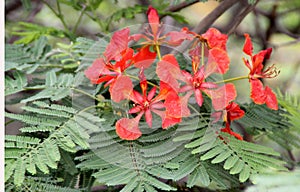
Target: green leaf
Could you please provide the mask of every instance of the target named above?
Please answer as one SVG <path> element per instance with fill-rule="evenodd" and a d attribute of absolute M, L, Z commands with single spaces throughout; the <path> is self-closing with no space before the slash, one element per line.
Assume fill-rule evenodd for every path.
<path fill-rule="evenodd" d="M 208 186 L 210 183 L 210 179 L 206 169 L 204 166 L 200 166 L 199 169 L 199 175 L 200 181 L 204 186 Z"/>
<path fill-rule="evenodd" d="M 211 161 L 213 164 L 222 162 L 230 156 L 231 156 L 231 151 L 225 151 L 221 153 Z"/>
<path fill-rule="evenodd" d="M 239 178 L 240 182 L 245 182 L 250 176 L 251 169 L 250 168 L 248 165 L 245 165 L 243 169 L 240 173 Z"/>
<path fill-rule="evenodd" d="M 10 161 L 6 160 L 5 170 L 4 174 L 5 172 L 4 182 L 6 182 L 12 175 L 15 169 L 16 165 L 15 161 L 14 160 Z"/>
<path fill-rule="evenodd" d="M 239 157 L 235 155 L 234 156 L 230 156 L 225 162 L 224 165 L 224 169 L 228 170 L 229 168 L 230 170 L 239 159 Z"/>
<path fill-rule="evenodd" d="M 16 163 L 15 167 L 14 178 L 14 184 L 17 186 L 21 186 L 21 185 L 23 182 L 25 178 L 25 164 L 24 162 L 21 158 L 19 159 L 14 163 Z"/>
<path fill-rule="evenodd" d="M 27 79 L 25 74 L 21 72 L 17 71 L 14 71 L 12 74 L 12 75 L 10 78 L 7 74 L 5 77 L 5 96 L 13 94 L 24 90 L 24 89 L 28 83 L 27 84 Z"/>
<path fill-rule="evenodd" d="M 216 147 L 214 148 L 203 155 L 202 155 L 200 159 L 203 161 L 209 159 L 210 159 L 216 156 L 221 152 L 224 150 L 220 147 Z"/>
<path fill-rule="evenodd" d="M 244 168 L 245 164 L 242 160 L 238 160 L 235 164 L 233 168 L 230 170 L 230 174 L 235 174 L 240 173 L 243 168 Z"/>

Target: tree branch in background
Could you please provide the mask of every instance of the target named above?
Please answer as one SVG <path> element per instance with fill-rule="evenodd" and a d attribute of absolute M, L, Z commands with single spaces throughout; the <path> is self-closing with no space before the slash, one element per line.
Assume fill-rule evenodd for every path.
<path fill-rule="evenodd" d="M 195 0 L 191 1 L 183 2 L 177 5 L 171 6 L 166 9 L 166 11 L 175 12 L 180 11 L 180 10 L 192 5 L 199 2 L 199 0 Z"/>
<path fill-rule="evenodd" d="M 258 0 L 253 4 L 248 4 L 247 1 L 244 0 L 245 3 L 241 2 L 240 2 L 244 8 L 240 13 L 238 16 L 234 17 L 234 20 L 228 25 L 227 26 L 225 31 L 222 32 L 229 34 L 228 35 L 232 34 L 243 20 L 255 7 L 259 0 Z"/>
<path fill-rule="evenodd" d="M 241 0 L 224 0 L 209 14 L 204 18 L 202 20 L 192 31 L 196 32 L 197 33 L 204 33 L 224 12 L 230 8 L 235 4 Z"/>

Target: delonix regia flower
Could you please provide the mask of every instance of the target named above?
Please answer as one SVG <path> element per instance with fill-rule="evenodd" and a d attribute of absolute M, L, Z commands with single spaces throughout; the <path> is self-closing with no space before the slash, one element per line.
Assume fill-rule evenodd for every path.
<path fill-rule="evenodd" d="M 120 119 L 116 122 L 116 132 L 121 139 L 128 140 L 134 140 L 139 138 L 143 134 L 139 128 L 139 124 L 143 116 L 150 129 L 152 126 L 153 118 L 160 117 L 161 121 L 161 128 L 166 129 L 181 122 L 183 118 L 191 115 L 189 99 L 193 96 L 199 107 L 203 106 L 204 100 L 208 97 L 211 100 L 214 123 L 222 119 L 225 124 L 225 128 L 221 128 L 221 132 L 226 132 L 238 139 L 243 140 L 242 136 L 232 131 L 230 127 L 232 121 L 243 116 L 244 112 L 234 101 L 237 96 L 236 88 L 231 82 L 236 80 L 245 79 L 249 79 L 251 87 L 251 97 L 255 104 L 265 104 L 272 109 L 278 109 L 277 99 L 270 87 L 264 86 L 260 80 L 262 78 L 271 78 L 280 74 L 274 66 L 272 66 L 263 71 L 263 62 L 270 57 L 272 49 L 263 50 L 253 56 L 253 46 L 249 35 L 245 34 L 245 42 L 243 50 L 250 58 L 249 60 L 244 58 L 243 60 L 245 64 L 250 70 L 248 76 L 243 76 L 219 81 L 215 81 L 210 77 L 214 75 L 223 75 L 229 70 L 230 64 L 230 59 L 228 55 L 226 46 L 228 37 L 215 28 L 211 28 L 202 34 L 197 34 L 185 27 L 178 31 L 174 31 L 164 32 L 164 28 L 159 18 L 157 10 L 150 6 L 147 12 L 149 25 L 145 26 L 143 33 L 131 35 L 129 28 L 125 28 L 114 33 L 102 56 L 96 59 L 93 63 L 85 72 L 86 77 L 90 79 L 91 83 L 96 84 L 105 83 L 104 87 L 109 86 L 110 99 L 115 102 L 126 100 L 132 103 L 132 106 L 128 113 L 132 118 L 125 117 Z M 164 45 L 176 47 L 185 41 L 190 41 L 191 45 L 188 54 L 191 62 L 184 65 L 190 65 L 183 70 L 175 54 L 169 54 L 161 55 L 160 50 L 160 46 Z M 145 72 L 151 66 L 155 65 L 155 77 L 150 83 Z M 139 74 L 126 73 L 127 69 L 138 69 Z M 138 46 L 129 47 L 129 41 L 139 42 Z M 133 84 L 133 80 L 139 80 L 139 85 Z M 152 88 L 148 90 L 151 85 Z"/>

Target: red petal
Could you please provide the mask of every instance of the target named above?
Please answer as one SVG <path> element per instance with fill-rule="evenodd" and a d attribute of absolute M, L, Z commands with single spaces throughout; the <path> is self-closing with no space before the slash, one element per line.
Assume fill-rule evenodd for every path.
<path fill-rule="evenodd" d="M 170 92 L 174 91 L 173 90 L 168 84 L 162 81 L 160 81 L 160 91 L 158 95 L 151 101 L 154 102 L 160 101 L 165 99 L 169 93 Z"/>
<path fill-rule="evenodd" d="M 229 126 L 231 125 L 227 124 L 226 123 L 226 127 L 221 129 L 221 132 L 225 132 L 231 135 L 240 140 L 243 140 L 243 137 L 239 134 L 232 131 Z"/>
<path fill-rule="evenodd" d="M 278 110 L 278 104 L 276 96 L 272 90 L 272 89 L 266 86 L 265 89 L 266 100 L 266 104 L 269 108 L 274 110 Z"/>
<path fill-rule="evenodd" d="M 187 31 L 183 29 L 184 30 L 178 31 L 172 31 L 166 34 L 165 36 L 169 38 L 170 39 L 166 40 L 168 44 L 175 46 L 177 46 L 181 44 L 184 40 L 191 40 L 193 39 L 193 35 L 192 37 L 191 35 L 187 33 Z"/>
<path fill-rule="evenodd" d="M 119 72 L 119 73 L 124 71 L 125 70 L 129 67 L 131 63 L 130 61 L 133 55 L 133 49 L 129 48 L 125 48 L 127 49 L 123 50 L 121 54 L 122 56 L 121 60 L 115 63 L 117 64 L 113 65 L 113 70 Z"/>
<path fill-rule="evenodd" d="M 207 65 L 208 65 L 206 71 L 210 71 L 220 73 L 220 74 L 224 74 L 228 71 L 230 62 L 230 60 L 228 56 L 227 52 L 219 48 L 214 48 L 209 50 L 208 60 Z"/>
<path fill-rule="evenodd" d="M 169 54 L 164 56 L 161 61 L 159 61 L 157 65 L 156 72 L 161 81 L 162 81 L 168 84 L 174 89 L 178 91 L 179 89 L 179 84 L 177 80 L 178 79 L 184 79 L 177 61 L 174 55 Z"/>
<path fill-rule="evenodd" d="M 266 50 L 265 59 L 269 59 L 272 52 L 272 48 L 267 48 Z"/>
<path fill-rule="evenodd" d="M 156 87 L 153 87 L 149 92 L 147 98 L 149 101 L 152 100 L 156 93 Z"/>
<path fill-rule="evenodd" d="M 221 32 L 214 28 L 210 28 L 206 33 L 202 34 L 202 37 L 206 39 L 208 44 L 210 48 L 214 48 L 216 47 L 220 48 L 224 50 L 226 50 L 227 36 L 227 35 L 221 33 Z"/>
<path fill-rule="evenodd" d="M 203 97 L 201 92 L 200 89 L 195 89 L 195 97 L 198 105 L 201 107 L 203 103 Z"/>
<path fill-rule="evenodd" d="M 164 103 L 165 105 L 166 111 L 166 115 L 169 116 L 175 117 L 177 118 L 181 118 L 182 116 L 181 106 L 181 102 L 180 98 L 177 93 L 173 91 L 174 92 L 169 92 L 169 93 L 166 98 Z"/>
<path fill-rule="evenodd" d="M 145 118 L 147 123 L 150 128 L 152 127 L 152 115 L 150 110 L 148 110 L 150 109 L 146 110 L 145 114 Z"/>
<path fill-rule="evenodd" d="M 222 117 L 223 116 L 223 112 L 222 111 L 219 111 L 215 112 L 211 114 L 211 118 L 213 119 L 213 123 L 215 123 L 219 121 Z"/>
<path fill-rule="evenodd" d="M 116 132 L 118 136 L 122 139 L 127 140 L 135 140 L 139 138 L 142 134 L 140 130 L 139 129 L 138 125 L 141 115 L 138 115 L 136 118 L 132 119 L 127 118 L 123 118 L 117 121 L 116 126 Z M 141 112 L 140 114 L 142 114 Z"/>
<path fill-rule="evenodd" d="M 162 124 L 162 128 L 165 129 L 166 129 L 171 126 L 176 125 L 176 124 L 181 122 L 181 118 L 172 117 L 168 116 L 166 116 L 163 120 Z"/>
<path fill-rule="evenodd" d="M 138 103 L 139 104 L 143 103 L 144 99 L 142 95 L 138 92 L 134 90 L 133 90 L 130 96 L 130 100 L 134 102 L 134 103 Z"/>
<path fill-rule="evenodd" d="M 240 110 L 240 106 L 237 104 L 233 102 L 229 104 L 226 108 L 227 112 L 227 116 L 230 116 L 226 118 L 230 119 L 230 121 L 238 119 L 244 116 L 245 112 L 241 109 Z"/>
<path fill-rule="evenodd" d="M 136 106 L 132 108 L 127 112 L 130 114 L 132 114 L 140 112 L 142 109 L 140 105 L 139 105 L 137 106 Z"/>
<path fill-rule="evenodd" d="M 115 102 L 119 102 L 124 99 L 128 99 L 132 93 L 133 89 L 133 85 L 131 80 L 129 77 L 125 76 L 119 76 L 115 81 L 110 87 L 109 90 L 111 95 L 111 99 Z"/>
<path fill-rule="evenodd" d="M 245 41 L 243 49 L 244 53 L 245 53 L 250 56 L 252 56 L 253 51 L 253 47 L 250 36 L 249 37 L 249 33 L 248 35 L 247 33 L 243 35 L 245 36 Z"/>
<path fill-rule="evenodd" d="M 150 46 L 146 46 L 146 47 L 141 48 L 139 52 L 136 54 L 134 56 L 132 60 L 132 63 L 133 61 L 135 67 L 140 68 L 146 68 L 150 67 L 153 62 L 155 61 L 156 57 L 156 53 L 150 51 Z"/>
<path fill-rule="evenodd" d="M 236 92 L 235 87 L 233 84 L 229 83 L 215 90 L 208 91 L 204 91 L 211 97 L 213 106 L 216 111 L 223 110 L 229 103 L 235 99 L 237 95 Z"/>
<path fill-rule="evenodd" d="M 130 31 L 129 28 L 124 28 L 126 29 L 123 29 L 114 33 L 112 37 L 110 42 L 106 48 L 104 55 L 108 61 L 111 60 L 113 60 L 120 61 L 121 57 L 121 52 L 127 48 L 128 47 L 129 35 Z"/>
<path fill-rule="evenodd" d="M 188 101 L 193 92 L 191 91 L 189 92 L 184 96 L 180 98 L 181 100 L 181 113 L 182 117 L 188 117 L 190 115 L 190 111 L 188 107 Z"/>
<path fill-rule="evenodd" d="M 265 91 L 263 85 L 261 81 L 257 79 L 253 80 L 250 80 L 251 96 L 250 96 L 254 103 L 259 104 L 264 104 L 266 100 L 265 93 Z"/>
<path fill-rule="evenodd" d="M 148 21 L 151 27 L 152 31 L 152 32 L 154 36 L 155 37 L 157 33 L 159 24 L 159 18 L 157 10 L 155 9 L 151 6 L 150 5 L 147 11 L 148 19 Z"/>
<path fill-rule="evenodd" d="M 107 69 L 104 61 L 103 58 L 97 58 L 90 67 L 84 72 L 87 78 L 90 79 L 91 83 L 95 84 L 99 84 L 98 83 L 99 76 L 103 74 L 104 73 L 109 73 L 109 70 Z"/>
<path fill-rule="evenodd" d="M 161 117 L 162 121 L 162 128 L 165 129 L 176 124 L 181 122 L 181 118 L 178 118 L 166 115 L 165 111 L 161 111 L 153 109 L 152 111 Z"/>

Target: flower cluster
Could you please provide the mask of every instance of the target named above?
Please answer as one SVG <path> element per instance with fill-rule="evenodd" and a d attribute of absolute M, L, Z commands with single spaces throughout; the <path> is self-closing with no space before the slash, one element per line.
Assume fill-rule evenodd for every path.
<path fill-rule="evenodd" d="M 197 34 L 184 28 L 179 31 L 172 31 L 164 34 L 163 27 L 160 22 L 157 10 L 150 6 L 147 13 L 149 24 L 145 29 L 145 33 L 130 35 L 129 27 L 114 33 L 111 40 L 101 58 L 96 59 L 93 63 L 85 72 L 86 77 L 94 84 L 105 83 L 104 86 L 109 86 L 109 90 L 111 98 L 114 102 L 119 102 L 123 100 L 130 100 L 133 104 L 132 108 L 127 113 L 134 114 L 134 118 L 122 118 L 116 122 L 116 131 L 120 138 L 127 140 L 134 140 L 139 138 L 142 134 L 139 128 L 139 123 L 143 115 L 147 124 L 151 128 L 154 114 L 158 115 L 161 119 L 161 127 L 165 129 L 176 124 L 181 122 L 183 117 L 187 117 L 190 115 L 189 102 L 191 97 L 195 98 L 197 104 L 201 107 L 204 101 L 203 93 L 211 99 L 214 113 L 211 114 L 215 122 L 222 120 L 225 124 L 225 128 L 221 129 L 222 132 L 226 132 L 234 136 L 238 139 L 243 140 L 242 136 L 232 131 L 230 125 L 233 120 L 240 118 L 244 115 L 244 111 L 234 101 L 237 95 L 234 84 L 230 83 L 230 79 L 222 82 L 213 82 L 209 77 L 214 74 L 224 74 L 228 71 L 230 64 L 230 59 L 227 53 L 226 42 L 227 44 L 227 35 L 223 34 L 215 28 L 211 28 L 203 34 Z M 251 58 L 242 60 L 250 70 L 249 74 L 240 78 L 233 78 L 232 80 L 247 78 L 251 86 L 251 99 L 257 104 L 266 104 L 270 109 L 278 110 L 278 105 L 275 95 L 269 87 L 264 87 L 260 79 L 265 78 L 271 78 L 279 75 L 277 70 L 273 65 L 264 71 L 263 62 L 270 57 L 272 49 L 265 50 L 253 55 L 253 47 L 249 35 L 245 33 L 244 53 Z M 173 54 L 160 55 L 160 45 L 176 46 L 180 45 L 185 41 L 191 41 L 191 46 L 189 51 L 189 55 L 191 59 L 191 71 L 181 69 L 176 58 Z M 150 67 L 156 62 L 156 74 L 159 79 L 158 85 L 149 82 L 144 74 L 144 70 Z M 126 70 L 130 68 L 138 68 L 140 71 L 137 77 L 126 74 Z M 141 47 L 134 50 L 128 46 L 130 41 L 140 42 Z M 135 88 L 132 81 L 132 78 L 138 79 L 140 88 Z"/>

